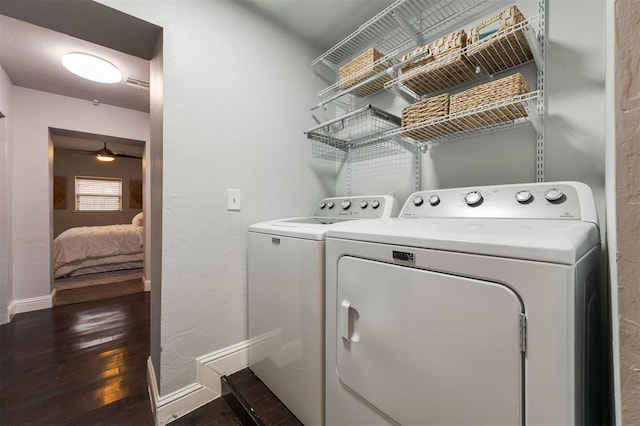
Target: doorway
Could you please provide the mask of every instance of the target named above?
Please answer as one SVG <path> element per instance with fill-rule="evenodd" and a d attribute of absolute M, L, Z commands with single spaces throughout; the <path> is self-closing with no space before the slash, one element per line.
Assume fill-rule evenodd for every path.
<path fill-rule="evenodd" d="M 53 230 L 52 248 L 53 288 L 53 306 L 66 304 L 105 299 L 145 291 L 144 281 L 144 220 L 143 211 L 144 141 L 53 128 L 49 130 L 53 148 L 52 204 Z"/>

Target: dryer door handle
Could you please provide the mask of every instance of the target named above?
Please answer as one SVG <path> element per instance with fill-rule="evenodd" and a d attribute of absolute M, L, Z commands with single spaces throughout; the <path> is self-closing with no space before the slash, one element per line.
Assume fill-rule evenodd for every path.
<path fill-rule="evenodd" d="M 351 342 L 350 326 L 352 322 L 351 317 L 351 302 L 344 300 L 342 300 L 340 308 L 340 331 L 341 337 L 347 341 L 347 342 Z"/>

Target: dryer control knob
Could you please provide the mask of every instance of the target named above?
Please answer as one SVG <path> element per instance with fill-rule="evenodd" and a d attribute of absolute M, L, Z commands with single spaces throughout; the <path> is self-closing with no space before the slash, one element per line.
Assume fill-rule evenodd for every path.
<path fill-rule="evenodd" d="M 364 209 L 368 206 L 368 202 L 364 200 L 360 202 L 360 206 L 363 210 Z"/>
<path fill-rule="evenodd" d="M 470 206 L 474 206 L 478 205 L 483 201 L 483 197 L 480 192 L 476 191 L 472 191 L 472 192 L 467 193 L 464 198 L 465 203 Z"/>
<path fill-rule="evenodd" d="M 335 205 L 335 203 L 333 202 L 329 202 L 328 201 L 327 206 L 329 209 L 333 209 Z"/>
<path fill-rule="evenodd" d="M 422 205 L 424 201 L 423 197 L 418 195 L 419 196 L 414 197 L 413 202 L 414 205 L 417 206 L 417 207 Z"/>
<path fill-rule="evenodd" d="M 349 209 L 351 205 L 351 201 L 347 200 L 346 200 L 342 202 L 341 201 L 341 206 L 343 210 L 347 210 Z"/>
<path fill-rule="evenodd" d="M 553 202 L 560 201 L 563 197 L 563 192 L 559 189 L 554 188 L 547 190 L 544 194 L 544 196 L 548 201 Z"/>
<path fill-rule="evenodd" d="M 371 203 L 371 207 L 374 209 L 376 209 L 380 206 L 380 202 L 377 200 L 373 200 Z"/>
<path fill-rule="evenodd" d="M 522 204 L 523 204 L 527 203 L 531 201 L 533 197 L 531 192 L 527 190 L 521 190 L 516 193 L 515 197 L 518 202 Z"/>
<path fill-rule="evenodd" d="M 326 205 L 326 203 L 324 202 L 320 202 L 319 205 L 320 209 L 325 209 Z"/>
<path fill-rule="evenodd" d="M 428 200 L 430 205 L 432 206 L 436 206 L 440 203 L 440 199 L 439 196 L 435 195 L 431 195 Z"/>

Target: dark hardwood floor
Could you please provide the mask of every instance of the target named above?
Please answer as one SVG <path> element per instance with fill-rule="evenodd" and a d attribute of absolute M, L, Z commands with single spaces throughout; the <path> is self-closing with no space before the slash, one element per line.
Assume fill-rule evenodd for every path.
<path fill-rule="evenodd" d="M 137 426 L 154 425 L 147 390 L 146 361 L 149 355 L 149 293 L 142 293 L 103 300 L 55 307 L 51 309 L 19 314 L 8 324 L 0 326 L 0 425 L 133 425 Z"/>
<path fill-rule="evenodd" d="M 110 299 L 59 306 L 49 309 L 16 315 L 10 323 L 0 326 L 0 426 L 14 425 L 55 426 L 61 425 L 150 426 L 154 424 L 147 388 L 146 362 L 149 355 L 149 293 L 139 293 Z M 237 426 L 249 424 L 261 424 L 267 426 L 302 425 L 248 368 L 231 375 L 228 379 L 245 403 L 249 403 L 258 421 L 254 422 L 241 421 L 222 397 L 172 422 L 170 426 Z"/>

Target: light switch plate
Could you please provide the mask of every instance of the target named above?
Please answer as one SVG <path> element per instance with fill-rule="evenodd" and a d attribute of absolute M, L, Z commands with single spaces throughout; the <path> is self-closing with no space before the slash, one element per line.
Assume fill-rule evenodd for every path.
<path fill-rule="evenodd" d="M 240 211 L 241 207 L 241 198 L 240 189 L 228 189 L 227 192 L 228 197 L 227 210 L 230 211 Z"/>

